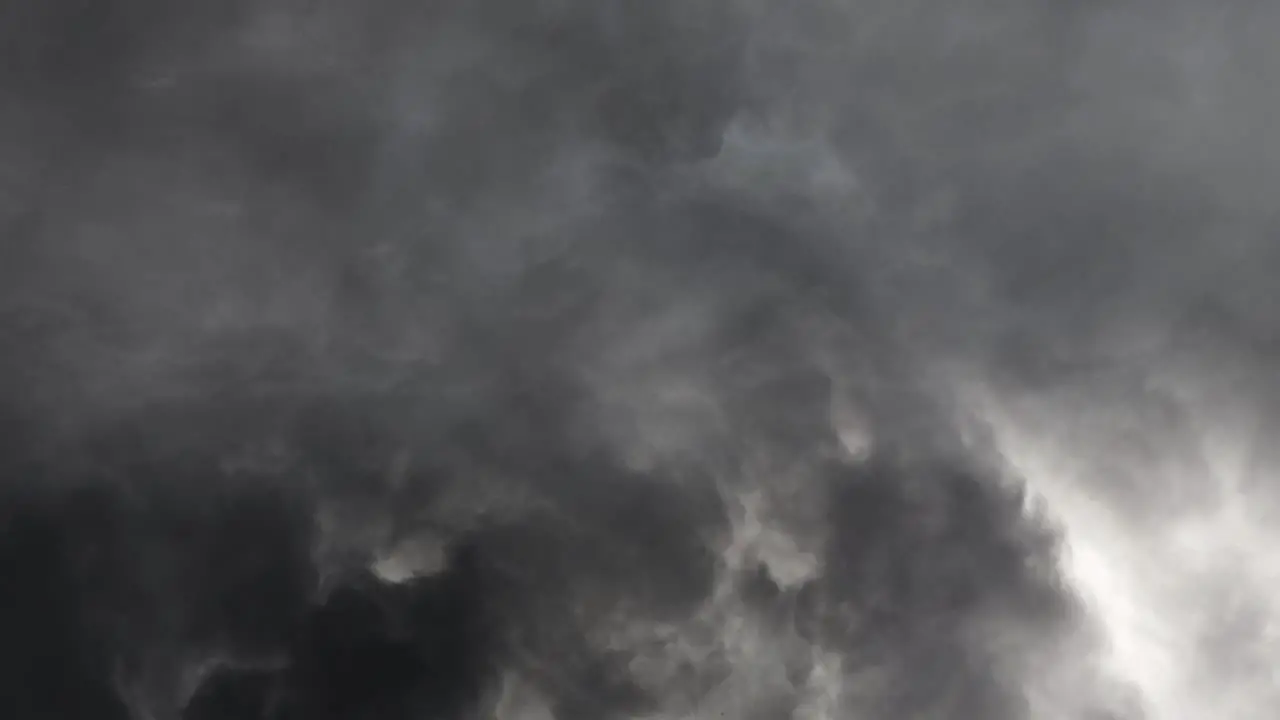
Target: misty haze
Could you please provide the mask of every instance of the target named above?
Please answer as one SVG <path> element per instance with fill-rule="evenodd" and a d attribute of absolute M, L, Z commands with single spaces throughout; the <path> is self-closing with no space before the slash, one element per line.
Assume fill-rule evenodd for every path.
<path fill-rule="evenodd" d="M 1257 720 L 1280 717 L 1280 328 L 1280 4 L 1244 0 L 0 0 L 0 718 L 36 720 Z"/>

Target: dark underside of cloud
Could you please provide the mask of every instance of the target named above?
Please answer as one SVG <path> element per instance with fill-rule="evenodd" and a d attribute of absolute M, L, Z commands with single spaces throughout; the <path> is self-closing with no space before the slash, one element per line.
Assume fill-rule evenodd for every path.
<path fill-rule="evenodd" d="M 1275 352 L 1272 217 L 1277 162 L 1256 140 L 1276 110 L 1258 78 L 1278 62 L 1258 27 L 1278 27 L 1264 3 L 1130 5 L 998 0 L 650 1 L 2 0 L 0 33 L 0 716 L 176 720 L 745 718 L 887 718 L 1163 720 L 1142 682 L 1112 673 L 1082 597 L 1061 570 L 1062 539 L 961 390 L 976 382 L 1021 396 L 1095 398 L 1139 408 L 1147 427 L 1179 427 L 1151 388 L 1152 369 L 1174 357 L 1267 364 Z M 1099 482 L 1118 507 L 1163 507 L 1166 492 Z"/>

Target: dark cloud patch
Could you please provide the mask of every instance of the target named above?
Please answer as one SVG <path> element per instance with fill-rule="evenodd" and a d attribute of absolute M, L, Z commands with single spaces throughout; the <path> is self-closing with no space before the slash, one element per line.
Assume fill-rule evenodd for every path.
<path fill-rule="evenodd" d="M 1095 607 L 1076 564 L 1082 531 L 1119 538 L 1076 501 L 1082 494 L 1152 532 L 1193 496 L 1211 504 L 1218 488 L 1165 493 L 1144 475 L 1169 444 L 1193 445 L 1198 410 L 1179 381 L 1191 375 L 1268 398 L 1259 368 L 1271 354 L 1269 208 L 1259 199 L 1276 178 L 1259 129 L 1274 104 L 1261 78 L 1272 59 L 1256 29 L 1274 22 L 1268 10 L 1242 1 L 1212 12 L 1193 7 L 967 0 L 942 7 L 906 2 L 295 2 L 169 3 L 117 1 L 0 4 L 0 507 L 6 700 L 14 717 L 265 718 L 953 717 L 1181 720 L 1165 684 L 1119 650 L 1136 646 Z M 1090 473 L 1078 482 L 1047 480 L 1049 466 L 1015 430 L 1089 448 Z"/>

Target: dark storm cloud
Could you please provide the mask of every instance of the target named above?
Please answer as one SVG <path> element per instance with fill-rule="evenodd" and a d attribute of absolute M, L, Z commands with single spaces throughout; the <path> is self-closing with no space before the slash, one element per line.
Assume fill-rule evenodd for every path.
<path fill-rule="evenodd" d="M 1154 680 L 1104 662 L 1111 626 L 1091 616 L 1077 577 L 1058 558 L 1082 516 L 1051 506 L 1066 495 L 1028 478 L 1027 451 L 973 397 L 1030 398 L 1027 424 L 1075 443 L 1122 436 L 1099 453 L 1100 468 L 1189 440 L 1190 410 L 1157 381 L 1229 358 L 1251 391 L 1271 342 L 1267 193 L 1276 169 L 1260 137 L 1273 102 L 1258 74 L 1273 63 L 1259 29 L 1275 22 L 1260 4 L 1124 6 L 1038 2 L 599 2 L 273 2 L 9 2 L 0 8 L 0 195 L 6 563 L 19 642 L 6 645 L 6 690 L 20 716 L 253 717 L 736 717 L 1177 718 Z M 1149 481 L 1101 471 L 1080 486 L 1135 514 L 1155 501 Z M 1189 490 L 1146 514 L 1184 507 Z"/>

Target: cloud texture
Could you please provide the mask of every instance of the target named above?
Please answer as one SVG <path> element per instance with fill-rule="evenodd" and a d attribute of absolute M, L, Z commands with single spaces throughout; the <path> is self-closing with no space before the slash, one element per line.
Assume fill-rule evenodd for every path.
<path fill-rule="evenodd" d="M 1280 563 L 1274 556 L 1280 461 L 1268 440 L 1280 421 L 1274 194 L 1280 190 L 1280 155 L 1273 148 L 1277 12 L 1265 3 L 832 0 L 567 0 L 447 2 L 8 0 L 0 6 L 0 561 L 5 579 L 0 697 L 13 718 L 326 718 L 665 719 L 1252 720 L 1280 711 Z"/>

